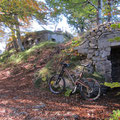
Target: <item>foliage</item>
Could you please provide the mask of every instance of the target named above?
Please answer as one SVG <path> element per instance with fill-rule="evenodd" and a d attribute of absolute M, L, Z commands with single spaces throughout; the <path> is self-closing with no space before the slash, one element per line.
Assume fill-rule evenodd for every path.
<path fill-rule="evenodd" d="M 76 0 L 72 1 L 74 0 L 68 1 L 64 0 L 60 0 L 54 1 L 56 0 L 50 0 L 48 1 L 46 0 L 46 3 L 51 7 L 49 8 L 53 8 L 53 11 L 51 16 L 54 17 L 61 15 L 59 14 L 63 14 L 67 17 L 68 21 L 69 24 L 74 26 L 77 30 L 78 32 L 82 32 L 89 27 L 92 21 L 94 21 L 94 20 L 96 16 L 95 14 L 97 13 L 93 6 L 90 5 L 88 1 L 84 0 L 79 1 L 77 0 Z M 96 6 L 97 2 L 92 0 L 92 1 Z M 84 10 L 83 8 L 84 6 Z"/>
<path fill-rule="evenodd" d="M 72 40 L 72 47 L 78 47 L 83 40 L 82 37 L 74 37 Z"/>
<path fill-rule="evenodd" d="M 83 38 L 75 37 L 71 40 L 73 41 L 70 41 L 69 45 L 67 46 L 66 47 L 63 51 L 62 49 L 62 52 L 64 55 L 66 59 L 68 59 L 69 62 L 77 61 L 80 60 L 86 56 L 84 56 L 82 55 L 78 53 L 78 52 L 75 48 L 79 46 L 83 40 L 81 39 Z"/>
<path fill-rule="evenodd" d="M 19 0 L 21 1 L 12 0 L 8 2 L 7 0 L 4 0 L 0 1 L 1 6 L 0 7 L 1 9 L 0 10 L 2 14 L 0 16 L 1 16 L 0 20 L 1 22 L 5 22 L 6 25 L 10 25 L 8 24 L 13 25 L 18 24 L 16 20 L 14 19 L 14 15 L 18 15 L 19 19 L 23 21 L 21 21 L 20 20 L 21 24 L 24 24 L 21 22 L 24 21 L 22 22 L 26 22 L 28 23 L 30 18 L 33 16 L 39 19 L 43 19 L 42 20 L 44 19 L 42 18 L 46 13 L 47 8 L 43 2 L 39 2 L 35 0 Z"/>
<path fill-rule="evenodd" d="M 0 57 L 0 62 L 5 65 L 5 63 L 12 64 L 10 63 L 17 64 L 18 64 L 25 61 L 33 54 L 35 54 L 33 53 L 37 50 L 39 50 L 39 51 L 47 48 L 51 48 L 55 46 L 57 44 L 55 42 L 49 41 L 45 41 L 47 42 L 42 42 L 35 46 L 34 46 L 31 48 L 22 52 L 12 54 L 10 53 L 13 53 L 14 50 L 7 51 L 3 53 Z"/>
<path fill-rule="evenodd" d="M 108 120 L 119 120 L 120 118 L 120 110 L 119 109 L 117 110 L 113 110 L 113 114 L 112 112 L 110 119 Z"/>
<path fill-rule="evenodd" d="M 92 75 L 92 77 L 101 82 L 104 82 L 104 78 L 100 73 L 96 72 L 95 71 Z"/>
<path fill-rule="evenodd" d="M 104 85 L 108 87 L 113 88 L 120 87 L 120 83 L 118 82 L 108 83 L 110 82 L 105 82 Z"/>
<path fill-rule="evenodd" d="M 112 39 L 109 39 L 110 42 L 115 42 L 113 41 L 119 42 L 120 41 L 120 37 L 116 37 Z"/>
<path fill-rule="evenodd" d="M 18 27 L 23 26 L 24 28 L 28 25 L 29 25 L 30 20 L 35 19 L 36 19 L 42 22 L 43 23 L 45 16 L 47 12 L 47 8 L 45 4 L 44 3 L 39 1 L 39 2 L 35 0 L 12 0 L 8 2 L 8 0 L 3 0 L 1 1 L 0 2 L 0 21 L 2 24 L 0 25 L 2 25 L 9 28 L 11 30 L 13 42 L 14 44 L 15 49 L 16 47 L 16 51 L 19 47 L 22 50 L 24 50 L 24 48 L 21 43 L 20 32 L 20 28 Z M 18 48 L 16 45 L 17 42 Z M 15 37 L 17 37 L 17 41 L 16 39 Z"/>
<path fill-rule="evenodd" d="M 119 11 L 118 7 L 120 3 L 116 1 L 107 0 L 103 0 L 103 3 L 102 0 L 96 0 L 98 1 L 92 0 L 59 0 L 46 0 L 46 2 L 51 9 L 52 7 L 53 13 L 52 11 L 51 17 L 57 17 L 62 14 L 67 17 L 68 23 L 73 26 L 75 27 L 78 32 L 78 33 L 83 32 L 86 30 L 90 29 L 91 27 L 95 27 L 99 20 L 103 20 L 102 21 L 101 23 L 107 20 L 109 22 L 111 22 L 107 19 L 110 17 L 114 17 L 112 18 L 115 22 L 118 19 L 119 22 L 119 16 L 116 15 L 118 15 L 120 11 Z M 113 3 L 110 6 L 109 2 Z M 100 15 L 101 14 L 103 15 Z"/>
<path fill-rule="evenodd" d="M 56 71 L 56 67 L 58 70 L 57 64 L 59 63 L 55 63 L 59 61 L 55 61 L 56 58 L 56 56 L 53 56 L 53 58 L 47 62 L 45 66 L 41 69 L 36 72 L 35 72 L 34 76 L 35 74 L 35 83 L 34 81 L 35 85 L 36 85 L 42 82 L 46 82 L 52 75 L 56 73 L 57 69 Z"/>
<path fill-rule="evenodd" d="M 120 29 L 120 23 L 115 23 L 117 24 L 111 24 L 111 28 L 116 29 Z M 120 37 L 114 37 L 113 39 L 109 39 L 110 42 L 115 42 L 113 41 L 119 42 L 120 41 Z"/>
<path fill-rule="evenodd" d="M 42 82 L 46 82 L 48 79 L 49 77 L 50 79 L 50 74 L 51 76 L 50 71 L 46 66 L 44 67 L 38 71 L 34 73 L 34 83 L 35 87 L 40 87 L 40 86 Z"/>
<path fill-rule="evenodd" d="M 116 28 L 120 29 L 120 23 L 116 23 L 118 24 L 111 24 L 111 28 L 116 29 L 118 29 Z"/>
<path fill-rule="evenodd" d="M 1 63 L 6 61 L 13 53 L 14 55 L 15 50 L 13 49 L 9 50 L 11 51 L 6 51 L 2 54 L 0 56 L 0 61 Z"/>
<path fill-rule="evenodd" d="M 114 22 L 117 21 L 119 21 L 119 16 L 116 15 L 119 15 L 120 10 L 119 12 L 119 7 L 118 7 L 120 3 L 117 1 L 107 0 L 103 0 L 104 4 L 103 11 L 102 9 L 104 18 L 105 19 L 109 20 L 107 21 L 110 22 L 109 18 L 110 20 L 112 18 Z"/>
<path fill-rule="evenodd" d="M 72 89 L 68 88 L 66 88 L 65 96 L 68 97 L 69 97 L 72 91 Z"/>

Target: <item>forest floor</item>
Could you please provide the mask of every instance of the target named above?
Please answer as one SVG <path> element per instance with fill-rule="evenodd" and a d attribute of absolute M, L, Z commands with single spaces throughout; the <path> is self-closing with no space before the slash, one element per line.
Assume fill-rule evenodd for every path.
<path fill-rule="evenodd" d="M 34 72 L 38 69 L 42 68 L 45 64 L 43 64 L 40 66 L 36 66 L 37 69 L 34 69 L 34 68 L 31 63 L 24 63 L 26 64 L 19 65 L 13 70 L 10 69 L 12 68 L 7 68 L 3 70 L 1 68 L 0 73 L 0 120 L 74 120 L 76 116 L 80 118 L 76 119 L 77 120 L 103 120 L 106 118 L 108 119 L 113 110 L 119 109 L 120 107 L 120 97 L 116 96 L 115 95 L 117 91 L 118 90 L 113 90 L 109 91 L 106 95 L 101 96 L 97 101 L 89 101 L 83 100 L 79 94 L 75 94 L 70 96 L 71 97 L 65 97 L 63 94 L 59 95 L 55 95 L 50 92 L 48 90 L 46 85 L 42 86 L 39 88 L 35 88 L 33 82 L 33 76 Z"/>

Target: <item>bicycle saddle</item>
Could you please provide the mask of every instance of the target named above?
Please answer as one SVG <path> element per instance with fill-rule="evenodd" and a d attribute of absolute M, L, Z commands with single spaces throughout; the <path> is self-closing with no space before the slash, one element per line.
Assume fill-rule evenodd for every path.
<path fill-rule="evenodd" d="M 61 61 L 61 65 L 65 66 L 63 67 L 68 67 L 69 65 L 69 64 L 62 62 Z"/>

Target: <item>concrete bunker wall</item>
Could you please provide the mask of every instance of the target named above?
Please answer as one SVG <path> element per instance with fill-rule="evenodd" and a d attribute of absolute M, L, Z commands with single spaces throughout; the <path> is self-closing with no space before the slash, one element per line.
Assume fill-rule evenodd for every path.
<path fill-rule="evenodd" d="M 91 61 L 95 67 L 95 70 L 100 73 L 105 77 L 107 81 L 111 81 L 112 76 L 114 73 L 112 69 L 112 67 L 114 68 L 112 64 L 112 62 L 110 58 L 111 58 L 111 50 L 113 50 L 113 46 L 115 48 L 120 46 L 120 42 L 115 42 L 117 41 L 110 42 L 109 38 L 110 39 L 114 39 L 116 37 L 120 37 L 120 29 L 118 28 L 115 29 L 111 28 L 111 23 L 107 24 L 105 24 L 98 26 L 99 27 L 95 29 L 88 33 L 84 36 L 84 42 L 77 48 L 79 53 L 86 54 L 87 54 L 87 59 Z M 112 60 L 113 60 L 114 54 L 112 54 Z M 120 72 L 119 73 L 120 75 Z"/>

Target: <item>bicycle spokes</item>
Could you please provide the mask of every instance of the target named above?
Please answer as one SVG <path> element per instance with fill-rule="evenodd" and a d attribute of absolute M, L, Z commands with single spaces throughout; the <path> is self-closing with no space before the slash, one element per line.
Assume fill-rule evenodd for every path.
<path fill-rule="evenodd" d="M 80 91 L 81 91 L 81 95 L 86 99 L 90 100 L 94 100 L 98 98 L 100 95 L 100 86 L 98 82 L 94 79 L 90 78 L 92 79 L 87 79 L 84 81 L 85 83 L 88 87 L 88 88 L 85 86 L 81 86 Z"/>
<path fill-rule="evenodd" d="M 65 87 L 65 83 L 64 79 L 60 77 L 57 75 L 54 76 L 50 79 L 49 84 L 50 91 L 56 94 L 57 94 L 63 91 Z"/>

